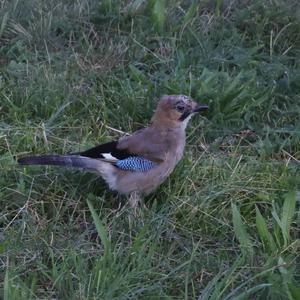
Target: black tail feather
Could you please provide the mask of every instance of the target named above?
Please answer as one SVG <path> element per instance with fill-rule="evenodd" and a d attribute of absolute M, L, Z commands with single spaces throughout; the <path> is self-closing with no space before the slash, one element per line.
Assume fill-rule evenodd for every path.
<path fill-rule="evenodd" d="M 44 155 L 40 156 L 29 156 L 18 159 L 18 163 L 22 165 L 63 165 L 67 166 L 68 165 L 72 166 L 72 162 L 67 156 L 55 155 Z"/>
<path fill-rule="evenodd" d="M 111 189 L 116 189 L 116 167 L 112 164 L 103 160 L 72 154 L 67 155 L 51 155 L 33 156 L 29 156 L 18 159 L 18 163 L 21 165 L 55 165 L 60 166 L 80 168 L 86 171 L 95 173 L 103 177 L 104 179 L 109 185 Z"/>
<path fill-rule="evenodd" d="M 21 165 L 53 165 L 71 167 L 75 167 L 92 170 L 97 168 L 98 164 L 97 160 L 84 157 L 77 155 L 44 155 L 40 156 L 29 156 L 18 159 L 18 163 Z"/>

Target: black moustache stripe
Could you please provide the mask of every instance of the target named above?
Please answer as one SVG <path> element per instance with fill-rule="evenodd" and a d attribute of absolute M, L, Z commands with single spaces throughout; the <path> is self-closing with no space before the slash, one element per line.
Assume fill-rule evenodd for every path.
<path fill-rule="evenodd" d="M 183 113 L 179 119 L 180 121 L 184 121 L 191 113 L 191 111 L 187 110 L 183 112 Z"/>

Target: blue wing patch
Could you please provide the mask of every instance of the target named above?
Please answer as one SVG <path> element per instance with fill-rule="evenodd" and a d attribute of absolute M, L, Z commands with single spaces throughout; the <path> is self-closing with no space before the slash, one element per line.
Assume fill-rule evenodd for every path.
<path fill-rule="evenodd" d="M 116 163 L 116 166 L 121 169 L 124 170 L 133 171 L 144 172 L 149 170 L 156 166 L 156 163 L 141 157 L 133 157 L 133 156 L 122 160 L 118 160 Z"/>

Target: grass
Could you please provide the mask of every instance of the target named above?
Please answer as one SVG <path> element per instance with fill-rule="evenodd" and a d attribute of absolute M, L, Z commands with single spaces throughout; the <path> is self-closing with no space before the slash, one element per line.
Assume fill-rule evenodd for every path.
<path fill-rule="evenodd" d="M 300 93 L 300 8 L 296 1 L 267 0 L 261 1 L 153 1 L 131 0 L 125 1 L 5 0 L 0 3 L 0 206 L 0 288 L 3 299 L 274 299 L 300 299 L 299 225 Z M 102 180 L 91 175 L 52 167 L 18 167 L 14 158 L 27 154 L 62 153 L 78 150 L 122 136 L 122 132 L 130 132 L 148 124 L 159 97 L 168 93 L 184 93 L 210 105 L 209 113 L 193 119 L 188 129 L 188 141 L 184 158 L 170 177 L 157 191 L 145 199 L 146 208 L 141 208 L 141 217 L 132 219 L 128 210 L 119 210 L 126 200 L 107 190 Z"/>

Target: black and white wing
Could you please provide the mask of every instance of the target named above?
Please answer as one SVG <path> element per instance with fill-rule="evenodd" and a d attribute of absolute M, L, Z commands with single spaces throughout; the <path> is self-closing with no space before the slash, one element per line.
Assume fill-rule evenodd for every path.
<path fill-rule="evenodd" d="M 150 160 L 146 159 L 139 155 L 132 153 L 125 149 L 120 149 L 116 146 L 118 146 L 118 141 L 114 141 L 99 145 L 85 151 L 73 154 L 96 159 L 100 159 L 104 161 L 109 162 L 113 164 L 120 169 L 130 171 L 137 171 L 142 172 L 147 171 L 151 169 L 156 166 L 156 163 Z"/>

